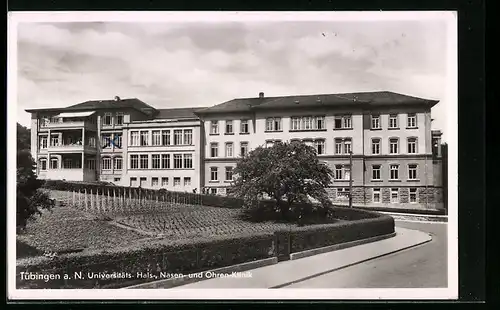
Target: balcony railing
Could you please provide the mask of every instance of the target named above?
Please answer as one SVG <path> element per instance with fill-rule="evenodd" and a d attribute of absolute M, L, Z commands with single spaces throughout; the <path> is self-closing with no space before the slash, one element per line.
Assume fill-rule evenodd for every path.
<path fill-rule="evenodd" d="M 97 128 L 97 124 L 89 122 L 90 121 L 72 121 L 70 122 L 52 122 L 44 123 L 42 122 L 40 126 L 42 128 L 53 129 L 57 129 L 72 128 L 70 129 L 79 128 Z"/>
<path fill-rule="evenodd" d="M 62 144 L 58 145 L 52 145 L 48 146 L 48 150 L 54 152 L 71 152 L 75 151 L 79 152 L 84 151 L 96 151 L 97 147 L 95 145 L 91 145 L 87 144 L 86 145 L 78 144 Z"/>
<path fill-rule="evenodd" d="M 61 169 L 49 169 L 44 171 L 40 171 L 38 174 L 41 179 L 49 179 L 60 180 L 64 179 L 70 181 L 96 181 L 96 171 L 84 168 L 63 168 Z"/>

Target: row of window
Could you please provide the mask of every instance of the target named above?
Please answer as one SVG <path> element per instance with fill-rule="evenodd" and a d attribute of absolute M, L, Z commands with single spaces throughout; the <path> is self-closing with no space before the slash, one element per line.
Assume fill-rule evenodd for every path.
<path fill-rule="evenodd" d="M 225 143 L 225 157 L 235 157 L 234 143 L 232 142 L 229 142 Z M 219 144 L 217 143 L 211 143 L 210 148 L 210 157 L 219 157 Z M 240 142 L 240 146 L 239 155 L 243 157 L 247 155 L 248 153 L 248 142 Z"/>
<path fill-rule="evenodd" d="M 150 131 L 130 131 L 130 146 L 150 146 L 148 145 L 157 146 L 180 145 L 193 145 L 193 134 L 192 129 L 181 129 L 177 130 L 173 130 L 173 139 L 171 139 L 171 130 L 151 130 L 151 142 L 150 139 Z"/>
<path fill-rule="evenodd" d="M 322 130 L 326 129 L 325 116 L 301 116 L 299 117 L 291 117 L 290 122 L 290 131 L 307 130 Z M 342 115 L 334 117 L 334 129 L 352 129 L 352 115 Z M 265 131 L 282 131 L 282 117 L 270 117 L 266 119 Z M 381 117 L 378 113 L 370 116 L 371 129 L 382 129 Z M 399 114 L 390 114 L 388 128 L 391 129 L 399 129 Z M 417 128 L 417 117 L 415 113 L 407 114 L 407 128 Z M 219 120 L 212 120 L 210 127 L 210 134 L 219 134 Z M 233 134 L 233 120 L 225 120 L 225 134 Z M 240 120 L 240 133 L 249 133 L 248 120 Z"/>
<path fill-rule="evenodd" d="M 48 167 L 51 169 L 59 169 L 59 158 L 51 158 L 50 161 L 45 158 L 41 158 L 38 163 L 38 167 L 40 171 L 46 171 Z M 64 159 L 62 162 L 62 169 L 80 169 L 82 168 L 81 164 L 81 160 L 75 159 L 77 160 L 69 159 Z M 84 168 L 92 170 L 95 170 L 95 159 L 86 159 L 85 162 Z"/>
<path fill-rule="evenodd" d="M 105 126 L 119 125 L 123 125 L 124 121 L 124 117 L 123 113 L 119 112 L 118 112 L 114 115 L 111 113 L 105 113 L 102 120 L 102 125 Z"/>
<path fill-rule="evenodd" d="M 352 150 L 352 138 L 335 138 L 334 140 L 335 146 L 334 153 L 338 155 L 346 154 L 350 154 Z M 315 148 L 317 154 L 320 155 L 326 154 L 325 139 L 291 139 L 290 142 L 302 142 Z M 400 154 L 399 138 L 389 138 L 389 154 Z M 417 147 L 417 138 L 411 137 L 407 139 L 407 154 L 415 154 L 418 152 Z M 373 155 L 381 155 L 381 138 L 373 138 L 371 150 Z M 235 157 L 234 148 L 234 142 L 225 142 L 225 157 Z M 219 143 L 215 142 L 210 144 L 210 157 L 219 157 Z M 240 142 L 240 156 L 245 156 L 248 152 L 248 142 Z M 274 143 L 281 142 L 281 140 L 267 140 L 265 146 L 268 147 L 272 147 Z"/>
<path fill-rule="evenodd" d="M 210 167 L 210 181 L 215 182 L 219 181 L 219 168 L 217 167 Z M 229 166 L 228 166 L 226 167 L 225 168 L 225 181 L 229 181 L 233 180 L 233 167 Z"/>
<path fill-rule="evenodd" d="M 399 171 L 400 169 L 400 165 L 398 164 L 390 164 L 389 167 L 389 180 L 400 180 L 400 175 Z M 418 165 L 416 164 L 409 164 L 408 167 L 408 174 L 407 176 L 408 180 L 418 180 Z M 372 181 L 376 181 L 381 180 L 381 173 L 382 165 L 378 164 L 376 165 L 372 165 Z"/>
<path fill-rule="evenodd" d="M 67 137 L 63 140 L 60 136 L 59 134 L 51 134 L 50 141 L 50 146 L 73 145 L 82 145 L 82 137 Z M 49 140 L 48 136 L 40 136 L 39 141 L 40 150 L 41 149 L 47 149 L 49 145 Z M 92 136 L 88 137 L 85 145 L 86 145 L 94 147 L 96 146 L 96 138 Z"/>
<path fill-rule="evenodd" d="M 130 169 L 151 169 L 171 169 L 193 169 L 193 154 L 130 154 Z M 171 165 L 171 159 L 173 159 L 173 165 Z"/>
<path fill-rule="evenodd" d="M 398 188 L 390 188 L 389 199 L 390 203 L 401 203 L 400 196 L 400 192 L 403 190 L 407 190 L 408 196 L 408 203 L 418 203 L 418 192 L 417 188 L 406 188 L 402 189 Z M 382 203 L 382 192 L 381 188 L 372 188 L 372 203 Z M 343 200 L 344 199 L 348 199 L 349 195 L 349 188 L 337 188 L 337 199 Z"/>
<path fill-rule="evenodd" d="M 169 186 L 169 177 L 151 177 L 150 186 L 153 187 L 165 187 Z M 191 177 L 184 177 L 183 179 L 183 183 L 182 184 L 181 182 L 181 177 L 173 177 L 173 186 L 176 187 L 181 186 L 181 184 L 185 186 L 191 186 Z M 133 186 L 138 186 L 137 182 L 138 178 L 136 177 L 131 177 L 130 180 L 130 185 Z M 139 178 L 141 187 L 147 185 L 147 178 L 145 177 L 141 177 Z"/>

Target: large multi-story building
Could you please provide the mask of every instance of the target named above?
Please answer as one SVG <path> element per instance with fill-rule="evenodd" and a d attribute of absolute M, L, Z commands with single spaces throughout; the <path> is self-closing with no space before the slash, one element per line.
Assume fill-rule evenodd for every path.
<path fill-rule="evenodd" d="M 137 99 L 119 99 L 104 101 L 91 101 L 60 109 L 26 110 L 32 113 L 32 153 L 38 164 L 38 174 L 41 178 L 109 181 L 123 185 L 183 190 L 206 189 L 211 193 L 224 195 L 231 182 L 238 158 L 259 146 L 269 146 L 278 141 L 303 141 L 316 149 L 319 158 L 331 167 L 335 176 L 328 191 L 334 201 L 346 203 L 351 179 L 354 204 L 378 204 L 409 205 L 432 208 L 442 203 L 441 132 L 431 130 L 431 108 L 439 101 L 423 99 L 390 92 L 366 92 L 360 93 L 275 97 L 265 97 L 264 92 L 253 98 L 236 99 L 207 108 L 156 109 Z"/>
<path fill-rule="evenodd" d="M 201 188 L 201 172 L 202 168 L 200 143 L 201 135 L 199 118 L 192 113 L 197 108 L 169 109 L 156 109 L 137 99 L 121 99 L 117 96 L 114 100 L 90 101 L 64 108 L 27 110 L 32 114 L 31 131 L 32 135 L 31 152 L 37 163 L 37 175 L 43 179 L 62 179 L 76 181 L 108 181 L 119 185 L 149 187 L 162 187 L 170 190 L 189 191 Z"/>

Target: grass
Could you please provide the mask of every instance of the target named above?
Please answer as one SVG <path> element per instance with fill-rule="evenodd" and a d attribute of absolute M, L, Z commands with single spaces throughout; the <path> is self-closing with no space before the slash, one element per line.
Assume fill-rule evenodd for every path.
<path fill-rule="evenodd" d="M 97 220 L 81 211 L 71 207 L 62 206 L 58 206 L 49 211 L 43 211 L 42 215 L 29 222 L 25 231 L 17 235 L 17 240 L 22 243 L 39 251 L 58 252 L 65 251 L 119 246 L 133 240 L 143 239 L 144 236 L 136 232 L 111 225 L 104 221 Z"/>
<path fill-rule="evenodd" d="M 28 253 L 82 251 L 89 249 L 106 249 L 118 247 L 126 247 L 132 244 L 161 241 L 162 242 L 192 242 L 196 240 L 208 238 L 212 239 L 264 234 L 280 230 L 299 230 L 303 229 L 296 224 L 273 221 L 253 222 L 247 219 L 242 209 L 236 209 L 186 205 L 163 205 L 162 207 L 136 214 L 127 213 L 98 215 L 73 206 L 62 204 L 49 211 L 44 211 L 42 215 L 34 220 L 29 222 L 25 232 L 18 235 L 18 241 L 34 249 Z M 61 202 L 68 199 L 67 194 L 57 192 L 52 196 Z M 316 226 L 331 225 L 335 220 L 330 223 L 317 224 Z"/>

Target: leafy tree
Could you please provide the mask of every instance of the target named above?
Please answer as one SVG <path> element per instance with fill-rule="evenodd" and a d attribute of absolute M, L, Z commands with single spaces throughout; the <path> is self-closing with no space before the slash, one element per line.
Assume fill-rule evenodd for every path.
<path fill-rule="evenodd" d="M 312 198 L 320 202 L 324 208 L 332 205 L 325 189 L 330 183 L 334 173 L 326 164 L 319 162 L 314 148 L 298 142 L 284 143 L 279 142 L 268 148 L 258 147 L 239 161 L 234 171 L 235 180 L 230 192 L 236 197 L 243 198 L 247 207 L 255 206 L 257 201 L 266 195 L 276 201 L 276 207 L 286 219 L 293 203 L 310 203 Z"/>
<path fill-rule="evenodd" d="M 31 134 L 30 129 L 27 128 L 17 123 L 17 149 L 20 150 L 28 150 L 30 149 L 31 141 Z"/>
<path fill-rule="evenodd" d="M 36 177 L 35 170 L 35 163 L 29 151 L 30 145 L 29 129 L 26 128 L 18 124 L 17 128 L 18 130 L 17 145 L 18 143 L 17 154 L 17 219 L 16 226 L 19 228 L 25 228 L 28 220 L 34 218 L 36 214 L 41 214 L 41 209 L 51 209 L 54 205 L 54 201 L 44 192 L 41 189 L 43 182 Z"/>

